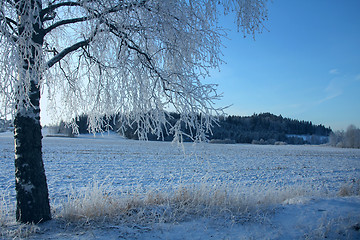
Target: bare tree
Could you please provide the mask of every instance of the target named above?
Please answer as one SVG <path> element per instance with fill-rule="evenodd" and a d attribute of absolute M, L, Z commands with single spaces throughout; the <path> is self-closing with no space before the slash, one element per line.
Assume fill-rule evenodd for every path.
<path fill-rule="evenodd" d="M 349 125 L 345 133 L 344 146 L 350 148 L 360 148 L 360 129 L 356 128 L 356 126 L 351 124 L 352 125 Z"/>
<path fill-rule="evenodd" d="M 343 131 L 336 131 L 331 133 L 329 142 L 331 146 L 333 146 L 345 148 L 360 148 L 360 129 L 356 127 L 357 126 L 350 124 L 347 128 L 345 132 Z"/>
<path fill-rule="evenodd" d="M 181 137 L 181 124 L 195 130 L 194 139 L 202 138 L 213 122 L 212 116 L 222 110 L 213 107 L 213 101 L 219 98 L 214 85 L 202 84 L 200 80 L 209 74 L 209 68 L 218 68 L 221 62 L 220 55 L 221 37 L 227 33 L 217 24 L 219 14 L 235 12 L 238 28 L 245 34 L 254 35 L 262 30 L 263 22 L 267 18 L 266 0 L 139 0 L 3 0 L 0 4 L 0 38 L 1 106 L 3 117 L 13 116 L 14 121 L 15 157 L 17 204 L 17 220 L 23 222 L 39 222 L 51 219 L 46 179 L 42 159 L 41 140 L 40 109 L 39 102 L 42 91 L 46 91 L 50 106 L 65 119 L 71 119 L 83 113 L 89 114 L 89 120 L 92 131 L 99 130 L 104 123 L 100 116 L 110 116 L 118 113 L 123 127 L 133 123 L 137 124 L 139 137 L 145 137 L 145 133 L 151 132 L 161 137 L 163 129 L 178 133 L 174 136 Z M 166 119 L 168 109 L 174 110 L 181 114 L 181 119 L 172 126 Z"/>

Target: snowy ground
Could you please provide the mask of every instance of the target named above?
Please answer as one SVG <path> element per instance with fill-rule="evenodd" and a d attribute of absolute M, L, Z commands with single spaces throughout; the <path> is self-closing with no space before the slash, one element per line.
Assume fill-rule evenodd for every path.
<path fill-rule="evenodd" d="M 12 134 L 2 133 L 0 137 L 0 206 L 0 238 L 27 237 L 31 239 L 323 239 L 360 239 L 360 149 L 341 149 L 322 146 L 278 146 L 197 144 L 185 143 L 182 147 L 166 142 L 141 142 L 124 139 L 114 134 L 94 137 L 89 135 L 72 138 L 45 137 L 43 141 L 44 160 L 49 188 L 54 220 L 41 225 L 25 226 L 14 223 L 14 208 L 15 194 L 14 190 L 13 143 Z"/>

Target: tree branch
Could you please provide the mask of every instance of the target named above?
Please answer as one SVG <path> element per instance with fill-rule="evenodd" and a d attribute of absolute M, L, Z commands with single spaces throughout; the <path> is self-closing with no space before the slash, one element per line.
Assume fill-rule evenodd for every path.
<path fill-rule="evenodd" d="M 16 32 L 15 28 L 11 25 L 11 21 L 14 21 L 8 18 L 4 18 L 6 19 L 0 19 L 0 21 L 4 21 L 8 26 L 8 28 L 4 27 L 6 26 L 1 25 L 0 28 L 0 33 L 1 33 L 5 36 L 11 39 L 12 39 L 12 41 L 16 42 L 18 38 L 17 39 Z M 13 32 L 12 34 L 9 30 L 11 29 L 12 31 Z M 10 22 L 8 21 L 11 20 Z M 10 29 L 8 29 L 9 27 Z"/>
<path fill-rule="evenodd" d="M 121 3 L 102 12 L 103 13 L 98 13 L 97 10 L 88 8 L 85 9 L 91 14 L 90 16 L 86 16 L 79 18 L 69 19 L 60 21 L 50 26 L 46 29 L 45 30 L 45 35 L 56 28 L 60 26 L 75 23 L 82 22 L 93 19 L 100 19 L 107 14 L 114 13 L 120 11 L 127 10 L 131 10 L 137 7 L 141 7 L 145 5 L 148 0 L 143 0 L 138 3 L 130 3 L 125 5 Z M 53 18 L 45 18 L 45 15 L 50 13 L 56 10 L 57 8 L 65 6 L 76 6 L 83 7 L 82 3 L 80 2 L 65 2 L 57 4 L 51 5 L 48 8 L 44 9 L 41 13 L 41 17 L 46 20 L 49 19 L 51 20 Z"/>
<path fill-rule="evenodd" d="M 45 35 L 56 28 L 63 25 L 81 22 L 87 21 L 88 20 L 97 18 L 101 20 L 102 17 L 107 14 L 112 13 L 119 11 L 128 9 L 132 9 L 135 7 L 139 7 L 144 5 L 148 0 L 143 0 L 138 3 L 131 3 L 124 6 L 120 6 L 123 4 L 119 4 L 101 13 L 96 13 L 96 10 L 91 9 L 87 9 L 92 15 L 88 17 L 84 17 L 64 20 L 58 22 L 48 27 L 45 31 Z M 97 28 L 92 35 L 92 36 L 85 40 L 77 43 L 63 50 L 47 62 L 47 66 L 50 68 L 62 59 L 68 54 L 79 49 L 88 45 L 92 40 L 97 32 Z M 45 14 L 49 13 L 60 7 L 67 6 L 82 6 L 80 2 L 74 2 L 68 1 L 70 2 L 65 2 L 57 4 L 52 5 L 42 11 L 41 15 L 45 16 Z M 115 26 L 111 26 L 116 33 L 117 28 Z M 152 62 L 147 55 L 146 55 L 148 62 Z M 117 32 L 122 35 L 125 33 Z M 106 23 L 108 26 L 112 24 Z M 142 52 L 138 52 L 142 54 Z"/>
<path fill-rule="evenodd" d="M 10 23 L 16 26 L 17 24 L 17 22 L 10 18 L 6 17 L 5 16 L 5 20 L 8 24 L 9 26 L 10 24 Z"/>
<path fill-rule="evenodd" d="M 57 22 L 54 24 L 45 29 L 44 28 L 44 33 L 45 35 L 54 29 L 58 27 L 63 25 L 76 23 L 86 21 L 93 18 L 88 17 L 80 17 L 82 18 L 78 18 L 68 19 Z"/>
<path fill-rule="evenodd" d="M 0 28 L 0 32 L 1 32 L 8 35 L 8 36 L 12 36 L 13 40 L 17 41 L 16 40 L 15 37 L 17 34 L 16 26 L 17 24 L 15 21 L 10 18 L 6 17 L 1 17 L 0 20 L 0 22 L 3 22 L 7 25 L 2 25 Z"/>
<path fill-rule="evenodd" d="M 90 43 L 92 38 L 90 38 L 83 41 L 77 43 L 67 48 L 66 48 L 59 53 L 55 55 L 52 59 L 50 59 L 47 63 L 48 68 L 50 68 L 55 64 L 65 57 L 68 54 L 74 51 L 75 51 L 80 48 L 86 46 Z"/>
<path fill-rule="evenodd" d="M 55 64 L 65 57 L 68 54 L 80 48 L 87 46 L 94 38 L 98 32 L 98 28 L 96 26 L 96 28 L 89 38 L 79 42 L 67 48 L 66 48 L 59 53 L 55 55 L 52 59 L 50 59 L 47 63 L 48 68 L 50 68 Z"/>
<path fill-rule="evenodd" d="M 78 2 L 68 1 L 69 2 L 64 2 L 56 4 L 51 4 L 46 8 L 42 10 L 40 14 L 40 15 L 42 19 L 45 15 L 50 13 L 54 11 L 58 8 L 68 6 L 82 6 L 82 4 L 79 0 Z"/>
<path fill-rule="evenodd" d="M 14 4 L 14 2 L 10 0 L 6 0 L 6 2 L 10 4 L 12 7 Z"/>

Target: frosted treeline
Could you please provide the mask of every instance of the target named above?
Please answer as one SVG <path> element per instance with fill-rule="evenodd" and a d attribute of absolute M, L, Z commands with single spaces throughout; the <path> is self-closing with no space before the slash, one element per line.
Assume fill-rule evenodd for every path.
<path fill-rule="evenodd" d="M 329 144 L 332 146 L 347 148 L 360 148 L 360 129 L 354 126 L 355 125 L 350 125 L 347 129 L 346 131 L 336 131 L 330 134 Z"/>

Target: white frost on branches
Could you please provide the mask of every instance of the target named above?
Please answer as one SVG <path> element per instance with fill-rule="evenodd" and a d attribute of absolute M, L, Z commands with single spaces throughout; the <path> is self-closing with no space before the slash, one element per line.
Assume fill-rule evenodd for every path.
<path fill-rule="evenodd" d="M 24 76 L 19 78 L 19 68 L 25 56 L 35 57 L 38 83 L 47 94 L 50 105 L 54 113 L 65 120 L 69 120 L 84 113 L 89 114 L 90 131 L 98 131 L 106 122 L 102 117 L 118 114 L 122 128 L 131 125 L 137 127 L 139 137 L 146 138 L 146 133 L 152 133 L 161 137 L 164 131 L 171 131 L 180 134 L 182 125 L 194 130 L 195 139 L 202 139 L 210 128 L 215 116 L 222 113 L 223 109 L 215 108 L 213 102 L 221 97 L 217 94 L 215 85 L 201 83 L 211 68 L 218 68 L 222 62 L 220 58 L 221 39 L 226 33 L 217 23 L 220 14 L 234 12 L 239 29 L 245 34 L 254 35 L 262 30 L 263 24 L 267 17 L 266 0 L 156 0 L 7 0 L 0 2 L 0 48 L 1 108 L 3 116 L 13 113 L 15 104 L 19 100 L 29 102 L 27 91 L 18 94 L 15 90 L 20 84 L 26 90 L 34 77 L 29 75 L 32 71 L 27 71 Z M 40 4 L 35 6 L 29 17 L 23 34 L 19 35 L 18 4 L 35 1 Z M 37 22 L 41 24 L 44 36 L 42 48 L 37 50 L 40 56 L 32 56 L 31 47 L 40 47 L 29 40 L 34 32 L 33 26 Z M 181 114 L 180 120 L 174 126 L 167 122 L 168 111 L 175 111 Z M 42 8 L 39 17 L 38 6 Z M 20 52 L 19 47 L 26 47 Z"/>
<path fill-rule="evenodd" d="M 0 116 L 6 118 L 10 115 L 14 116 L 15 111 L 22 112 L 22 116 L 30 116 L 34 118 L 39 118 L 39 112 L 31 111 L 40 107 L 32 105 L 30 101 L 31 89 L 31 84 L 37 85 L 41 85 L 41 75 L 47 68 L 44 61 L 44 56 L 41 45 L 32 41 L 34 35 L 39 34 L 35 26 L 41 26 L 40 13 L 41 10 L 39 5 L 33 3 L 38 1 L 16 1 L 16 4 L 11 1 L 2 1 L 0 13 L 0 50 L 1 98 L 0 102 L 2 111 Z"/>

